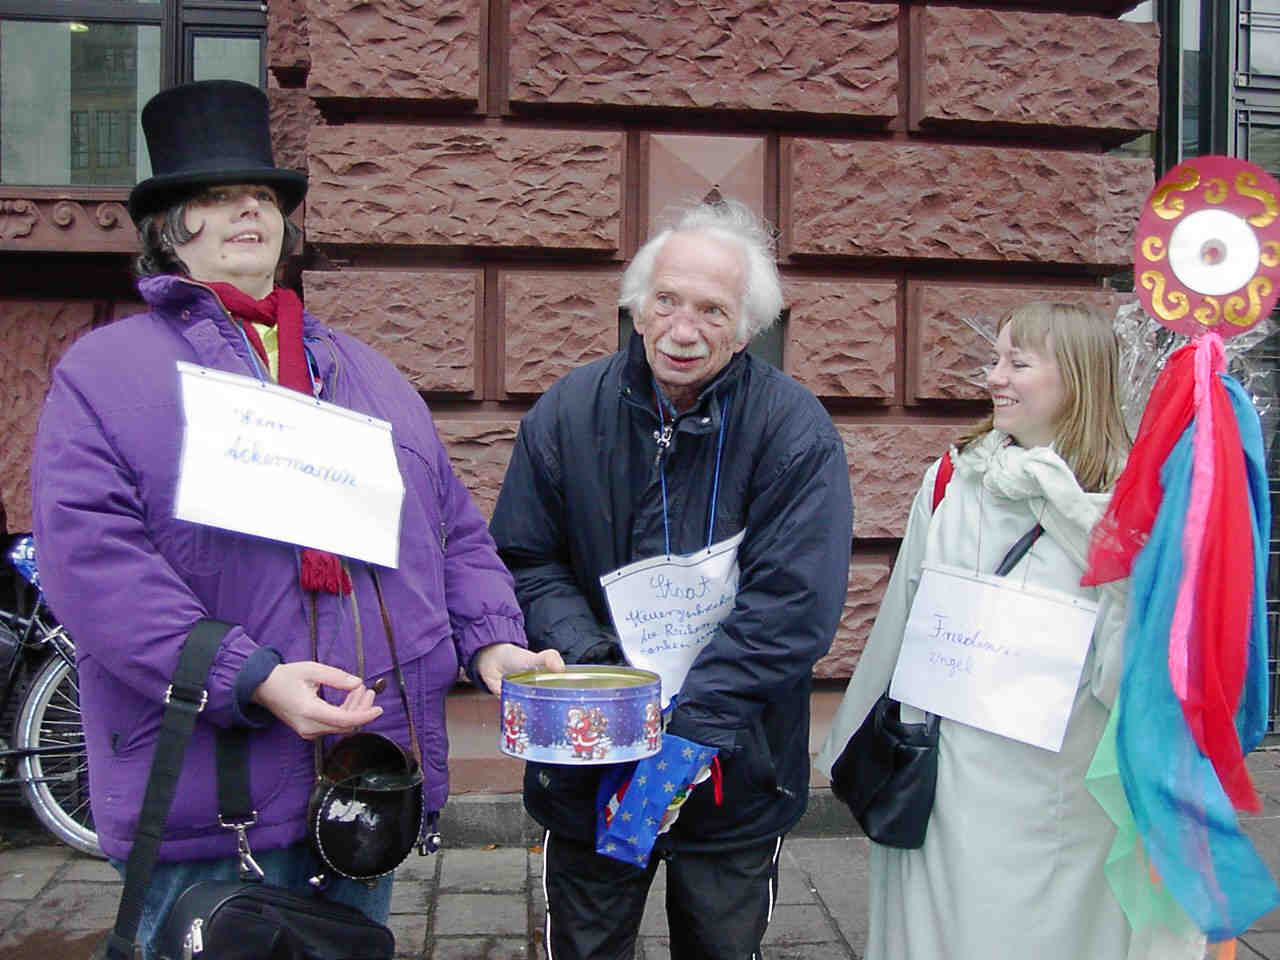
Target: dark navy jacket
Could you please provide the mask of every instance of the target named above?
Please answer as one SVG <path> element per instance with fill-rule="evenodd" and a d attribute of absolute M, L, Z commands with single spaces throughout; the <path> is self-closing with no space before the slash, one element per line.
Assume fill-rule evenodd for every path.
<path fill-rule="evenodd" d="M 665 472 L 671 552 L 685 554 L 706 546 L 720 422 L 727 414 L 712 541 L 717 542 L 746 528 L 739 554 L 741 580 L 735 607 L 690 668 L 669 732 L 720 748 L 724 781 L 723 804 L 716 806 L 710 784 L 694 790 L 671 834 L 659 839 L 660 846 L 724 850 L 788 831 L 804 812 L 809 785 L 809 701 L 812 667 L 830 646 L 846 594 L 852 521 L 848 468 L 841 439 L 816 397 L 780 371 L 743 351 L 704 389 L 696 404 L 677 418 L 668 451 L 658 458 L 660 421 L 642 339 L 634 334 L 627 350 L 574 371 L 555 384 L 524 418 L 491 525 L 501 556 L 513 572 L 531 649 L 558 648 L 569 663 L 620 658 L 599 577 L 629 563 L 665 553 L 660 465 Z M 525 806 L 536 820 L 555 832 L 593 842 L 599 769 L 528 763 L 524 789 Z"/>

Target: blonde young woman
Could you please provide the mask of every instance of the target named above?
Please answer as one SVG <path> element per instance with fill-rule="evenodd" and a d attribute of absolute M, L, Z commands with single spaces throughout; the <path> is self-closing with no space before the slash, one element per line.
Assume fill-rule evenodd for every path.
<path fill-rule="evenodd" d="M 1118 344 L 1109 320 L 1083 307 L 1031 302 L 1002 319 L 988 382 L 993 413 L 951 452 L 955 470 L 938 507 L 932 508 L 937 462 L 926 473 L 911 509 L 903 542 L 870 639 L 817 761 L 827 775 L 849 738 L 890 683 L 924 562 L 991 573 L 1017 539 L 1039 522 L 1045 531 L 1009 575 L 1010 580 L 1084 597 L 1100 607 L 1058 753 L 945 718 L 940 721 L 938 777 L 934 806 L 922 848 L 906 850 L 871 844 L 869 960 L 1122 960 L 1173 956 L 1150 945 L 1150 931 L 1133 934 L 1103 872 L 1116 830 L 1087 788 L 1084 777 L 1106 725 L 1122 672 L 1125 584 L 1098 589 L 1079 587 L 1090 530 L 1103 512 L 1130 445 L 1118 403 Z M 920 723 L 925 714 L 904 704 L 901 719 Z"/>

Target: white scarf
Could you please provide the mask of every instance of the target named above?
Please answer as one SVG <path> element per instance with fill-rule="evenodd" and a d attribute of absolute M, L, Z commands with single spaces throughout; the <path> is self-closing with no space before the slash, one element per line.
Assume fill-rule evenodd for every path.
<path fill-rule="evenodd" d="M 1080 567 L 1084 569 L 1091 530 L 1103 514 L 1110 499 L 1110 493 L 1090 493 L 1083 491 L 1069 466 L 1051 447 L 1024 448 L 1012 443 L 1008 435 L 993 429 L 973 443 L 962 453 L 951 452 L 957 475 L 978 474 L 984 490 L 998 497 L 1013 500 L 1041 498 L 1046 501 L 1042 524 L 1049 535 L 1062 546 Z"/>

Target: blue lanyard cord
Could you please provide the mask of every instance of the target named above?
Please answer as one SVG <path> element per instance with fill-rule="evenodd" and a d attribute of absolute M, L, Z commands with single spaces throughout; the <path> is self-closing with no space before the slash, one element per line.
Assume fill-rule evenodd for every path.
<path fill-rule="evenodd" d="M 263 369 L 261 359 L 249 340 L 242 323 L 232 318 L 232 322 L 239 333 L 249 356 L 255 374 L 260 381 L 266 382 L 270 380 L 268 372 Z"/>
<path fill-rule="evenodd" d="M 323 386 L 319 376 L 318 370 L 310 348 L 304 343 L 304 354 L 307 364 L 309 377 L 311 381 L 313 397 L 319 399 Z"/>
<path fill-rule="evenodd" d="M 657 440 L 658 444 L 658 455 L 656 463 L 660 478 L 664 528 L 664 551 L 667 556 L 671 555 L 669 531 L 667 493 L 665 481 L 665 468 L 662 462 L 662 456 L 670 439 L 666 432 L 667 428 L 664 411 L 662 407 L 662 395 L 655 378 L 653 385 L 655 400 L 655 409 L 659 416 L 660 430 Z M 675 416 L 673 412 L 673 429 Z"/>
<path fill-rule="evenodd" d="M 733 397 L 732 392 L 729 392 L 722 405 L 721 420 L 717 444 L 716 459 L 709 519 L 707 531 L 707 549 L 712 546 L 718 496 L 718 489 L 725 432 Z"/>
<path fill-rule="evenodd" d="M 240 322 L 235 323 L 249 355 L 254 371 L 259 380 L 265 382 L 271 382 L 268 372 L 263 370 L 261 360 L 248 338 L 246 332 Z M 322 387 L 319 381 L 318 370 L 311 350 L 304 342 L 304 353 L 312 386 L 313 398 L 319 398 Z"/>
<path fill-rule="evenodd" d="M 722 405 L 721 422 L 718 435 L 711 501 L 708 521 L 706 545 L 708 549 L 712 546 L 714 531 L 723 446 L 727 423 L 732 402 L 732 395 L 730 391 Z M 655 381 L 654 386 L 655 406 L 659 416 L 661 431 L 659 435 L 659 456 L 657 462 L 659 472 L 662 500 L 664 531 L 664 549 L 667 556 L 671 555 L 669 528 L 668 503 L 662 454 L 669 439 L 664 440 L 666 425 L 661 393 Z"/>

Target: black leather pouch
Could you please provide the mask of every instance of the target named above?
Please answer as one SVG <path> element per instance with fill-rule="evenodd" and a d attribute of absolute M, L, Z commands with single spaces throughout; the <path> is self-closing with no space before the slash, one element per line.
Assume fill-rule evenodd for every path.
<path fill-rule="evenodd" d="M 262 960 L 391 960 L 396 950 L 391 932 L 352 907 L 255 881 L 201 881 L 184 890 L 172 908 L 157 938 L 158 953 L 167 960 Z"/>
<path fill-rule="evenodd" d="M 900 718 L 900 704 L 883 694 L 848 743 L 832 768 L 832 792 L 847 805 L 868 837 L 883 845 L 911 849 L 922 846 L 932 808 L 937 777 L 938 716 L 930 714 L 925 723 L 903 723 Z"/>

